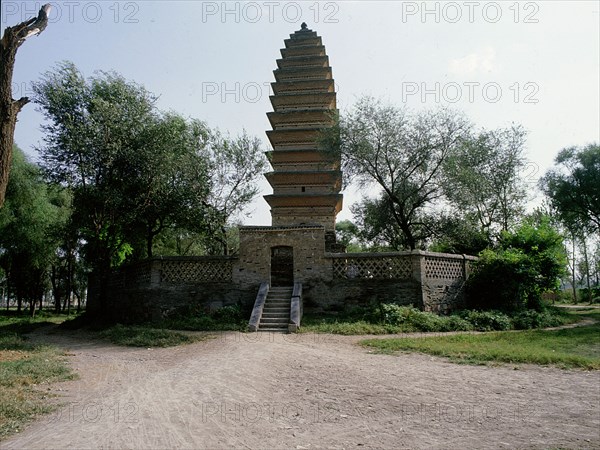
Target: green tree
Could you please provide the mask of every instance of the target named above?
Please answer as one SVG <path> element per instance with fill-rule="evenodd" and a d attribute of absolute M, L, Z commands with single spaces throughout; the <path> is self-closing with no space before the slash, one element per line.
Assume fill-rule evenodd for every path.
<path fill-rule="evenodd" d="M 85 245 L 82 253 L 100 283 L 101 306 L 103 301 L 110 272 L 126 260 L 153 256 L 156 238 L 164 233 L 203 237 L 203 248 L 212 253 L 227 252 L 227 225 L 232 217 L 247 205 L 258 192 L 255 184 L 264 164 L 258 140 L 243 134 L 236 138 L 224 137 L 199 121 L 185 119 L 174 113 L 161 113 L 155 106 L 155 96 L 140 86 L 115 73 L 101 72 L 86 80 L 71 62 L 63 62 L 53 71 L 48 72 L 34 85 L 35 99 L 47 120 L 44 126 L 44 145 L 39 149 L 45 171 L 51 180 L 69 188 L 73 195 L 73 210 L 72 221 Z M 165 240 L 160 240 L 160 247 L 164 249 Z"/>
<path fill-rule="evenodd" d="M 131 245 L 125 238 L 125 227 L 136 218 L 137 208 L 131 208 L 131 203 L 137 199 L 124 189 L 127 180 L 140 169 L 135 159 L 142 133 L 153 120 L 154 97 L 140 86 L 130 83 L 115 74 L 103 73 L 87 82 L 73 64 L 67 62 L 59 65 L 56 71 L 46 73 L 40 81 L 34 84 L 35 99 L 47 120 L 43 127 L 45 145 L 39 149 L 44 167 L 51 180 L 67 186 L 73 191 L 74 220 L 85 242 L 85 254 L 93 269 L 106 276 L 112 267 L 119 265 L 132 250 Z"/>
<path fill-rule="evenodd" d="M 468 216 L 462 217 L 456 213 L 446 214 L 441 213 L 434 219 L 435 229 L 433 241 L 429 248 L 432 251 L 437 252 L 458 254 L 477 255 L 482 251 L 490 246 L 490 242 L 488 234 L 480 229 L 479 224 Z"/>
<path fill-rule="evenodd" d="M 155 108 L 155 97 L 142 87 L 114 73 L 100 73 L 87 81 L 71 62 L 59 64 L 55 71 L 46 73 L 39 82 L 34 84 L 36 99 L 47 121 L 43 126 L 45 145 L 39 149 L 44 167 L 51 180 L 69 188 L 73 194 L 73 223 L 85 244 L 83 251 L 84 257 L 100 281 L 101 302 L 106 292 L 106 283 L 111 270 L 120 265 L 137 247 L 140 258 L 144 247 L 151 255 L 152 241 L 156 234 L 176 217 L 198 216 L 207 196 L 207 165 L 203 163 L 202 142 L 203 126 L 188 122 L 176 116 L 161 115 Z"/>
<path fill-rule="evenodd" d="M 474 272 L 469 279 L 469 306 L 478 308 L 515 310 L 525 308 L 538 309 L 542 307 L 541 298 L 543 293 L 557 288 L 560 278 L 564 272 L 566 264 L 563 243 L 563 237 L 550 223 L 550 218 L 546 216 L 538 217 L 529 217 L 513 232 L 507 231 L 503 232 L 497 249 L 487 249 L 482 252 L 479 259 L 476 263 Z"/>
<path fill-rule="evenodd" d="M 588 241 L 592 242 L 600 237 L 600 146 L 595 143 L 582 147 L 571 147 L 561 150 L 555 159 L 555 167 L 549 170 L 540 181 L 540 186 L 548 198 L 553 212 L 568 232 L 572 243 L 571 281 L 573 289 L 573 300 L 577 302 L 576 279 L 576 270 L 578 265 L 583 268 L 588 289 L 589 301 L 592 297 L 591 282 L 590 259 L 588 255 Z M 583 259 L 579 264 L 576 263 L 576 247 L 578 243 L 582 249 Z"/>
<path fill-rule="evenodd" d="M 133 247 L 133 256 L 137 258 L 152 257 L 155 238 L 166 229 L 183 228 L 191 232 L 200 232 L 205 229 L 208 206 L 207 202 L 210 190 L 209 169 L 205 152 L 205 144 L 209 131 L 205 124 L 196 120 L 186 120 L 180 116 L 172 113 L 164 115 L 157 115 L 140 134 L 135 154 L 129 155 L 121 161 L 129 175 L 122 186 L 123 191 L 128 193 L 129 210 L 134 213 L 131 222 L 125 227 L 124 234 Z"/>
<path fill-rule="evenodd" d="M 595 233 L 600 232 L 600 146 L 595 142 L 584 147 L 571 147 L 561 150 L 555 160 L 556 167 L 549 170 L 540 181 L 542 189 L 550 200 L 550 204 L 565 223 L 574 223 Z"/>
<path fill-rule="evenodd" d="M 526 133 L 521 126 L 514 125 L 508 128 L 489 131 L 483 130 L 463 140 L 462 145 L 444 162 L 444 193 L 457 215 L 464 217 L 469 221 L 478 223 L 481 233 L 487 234 L 489 243 L 502 231 L 506 231 L 522 217 L 525 211 L 525 203 L 527 199 L 527 185 L 521 176 L 526 164 L 524 153 Z"/>
<path fill-rule="evenodd" d="M 339 119 L 338 125 L 332 129 L 324 140 L 324 146 L 341 152 L 344 169 L 348 175 L 359 181 L 363 187 L 375 184 L 382 190 L 382 197 L 394 223 L 402 233 L 403 246 L 414 250 L 428 234 L 428 228 L 423 219 L 427 217 L 426 211 L 431 204 L 442 196 L 441 169 L 445 161 L 459 146 L 470 126 L 466 120 L 456 114 L 443 110 L 412 115 L 405 110 L 379 102 L 369 97 L 364 97 L 358 101 L 353 110 Z"/>
<path fill-rule="evenodd" d="M 359 230 L 357 226 L 352 222 L 348 220 L 337 221 L 335 226 L 336 230 L 336 241 L 345 247 L 347 252 L 359 252 L 363 251 L 363 247 L 360 244 L 360 239 Z"/>
<path fill-rule="evenodd" d="M 19 311 L 23 301 L 28 301 L 31 315 L 34 315 L 36 302 L 41 301 L 47 286 L 49 269 L 58 244 L 53 233 L 54 230 L 63 226 L 63 217 L 59 213 L 58 209 L 50 200 L 47 186 L 38 167 L 27 160 L 23 152 L 15 146 L 12 153 L 12 174 L 7 187 L 5 205 L 0 211 L 0 262 L 7 276 L 10 289 L 16 295 Z"/>
<path fill-rule="evenodd" d="M 206 222 L 208 239 L 206 247 L 210 254 L 229 254 L 231 250 L 228 245 L 228 227 L 236 216 L 241 214 L 244 210 L 259 193 L 257 181 L 261 176 L 266 166 L 266 159 L 262 151 L 261 144 L 258 138 L 249 136 L 245 131 L 236 137 L 224 136 L 218 131 L 213 131 L 209 137 L 206 149 L 206 159 L 208 163 L 211 180 L 211 187 L 207 202 L 210 208 Z"/>

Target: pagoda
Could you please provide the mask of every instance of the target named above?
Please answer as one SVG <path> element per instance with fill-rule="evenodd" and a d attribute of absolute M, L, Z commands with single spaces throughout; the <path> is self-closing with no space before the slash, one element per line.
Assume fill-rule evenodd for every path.
<path fill-rule="evenodd" d="M 336 110 L 336 92 L 328 57 L 320 37 L 303 22 L 301 28 L 284 41 L 286 47 L 281 50 L 282 58 L 277 60 L 277 67 L 274 71 L 275 81 L 272 85 L 273 95 L 269 97 L 274 111 L 267 113 L 272 128 L 267 134 L 273 150 L 266 153 L 274 171 L 264 174 L 273 189 L 273 194 L 264 196 L 271 208 L 272 223 L 273 227 L 315 225 L 324 227 L 327 235 L 334 235 L 336 217 L 342 207 L 340 157 L 320 148 L 319 141 L 322 130 L 332 126 Z"/>

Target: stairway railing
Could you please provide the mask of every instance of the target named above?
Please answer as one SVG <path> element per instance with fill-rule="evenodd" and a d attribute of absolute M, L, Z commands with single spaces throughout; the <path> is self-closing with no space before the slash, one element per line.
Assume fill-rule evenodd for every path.
<path fill-rule="evenodd" d="M 290 322 L 288 326 L 288 332 L 297 332 L 300 327 L 301 321 L 303 314 L 302 286 L 302 283 L 296 282 L 294 285 L 291 301 L 290 318 Z"/>
<path fill-rule="evenodd" d="M 249 331 L 257 331 L 258 329 L 259 323 L 262 316 L 263 310 L 269 291 L 269 282 L 263 282 L 260 286 L 254 305 L 248 326 Z"/>

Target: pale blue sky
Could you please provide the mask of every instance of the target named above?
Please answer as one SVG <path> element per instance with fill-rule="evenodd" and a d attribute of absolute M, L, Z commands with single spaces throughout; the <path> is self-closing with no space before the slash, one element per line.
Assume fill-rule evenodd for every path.
<path fill-rule="evenodd" d="M 527 153 L 530 164 L 527 176 L 532 183 L 552 165 L 552 160 L 562 147 L 600 141 L 600 48 L 600 1 L 403 2 L 299 2 L 277 1 L 237 2 L 150 1 L 118 2 L 71 1 L 54 3 L 49 26 L 40 37 L 32 37 L 19 49 L 14 77 L 14 98 L 28 93 L 29 83 L 60 60 L 72 60 L 86 76 L 97 70 L 115 70 L 160 96 L 159 107 L 206 121 L 210 125 L 235 134 L 244 129 L 268 143 L 264 132 L 270 127 L 265 112 L 270 111 L 269 86 L 283 40 L 304 21 L 323 38 L 337 84 L 339 109 L 347 109 L 361 94 L 369 94 L 399 105 L 420 109 L 448 105 L 465 112 L 476 125 L 488 128 L 504 127 L 515 121 L 529 130 Z M 15 141 L 34 158 L 33 146 L 41 140 L 41 116 L 30 103 L 20 114 Z M 44 2 L 2 1 L 2 28 L 33 16 Z M 250 209 L 247 224 L 267 224 L 271 221 L 266 203 L 259 197 Z M 348 206 L 358 197 L 349 190 L 340 218 L 351 218 Z M 268 184 L 262 181 L 263 194 L 271 193 Z"/>

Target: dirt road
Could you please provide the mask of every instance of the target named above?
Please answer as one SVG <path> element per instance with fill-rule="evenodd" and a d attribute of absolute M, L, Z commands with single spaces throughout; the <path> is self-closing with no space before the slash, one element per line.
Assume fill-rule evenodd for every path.
<path fill-rule="evenodd" d="M 65 406 L 0 444 L 0 449 L 29 448 L 211 448 L 290 448 L 294 449 L 353 448 L 600 448 L 600 373 L 531 366 L 503 366 L 499 367 L 456 365 L 437 358 L 416 354 L 378 355 L 354 344 L 360 338 L 323 335 L 246 334 L 227 332 L 206 341 L 170 349 L 128 349 L 74 336 L 52 335 L 37 337 L 65 348 L 80 380 L 51 385 Z"/>

